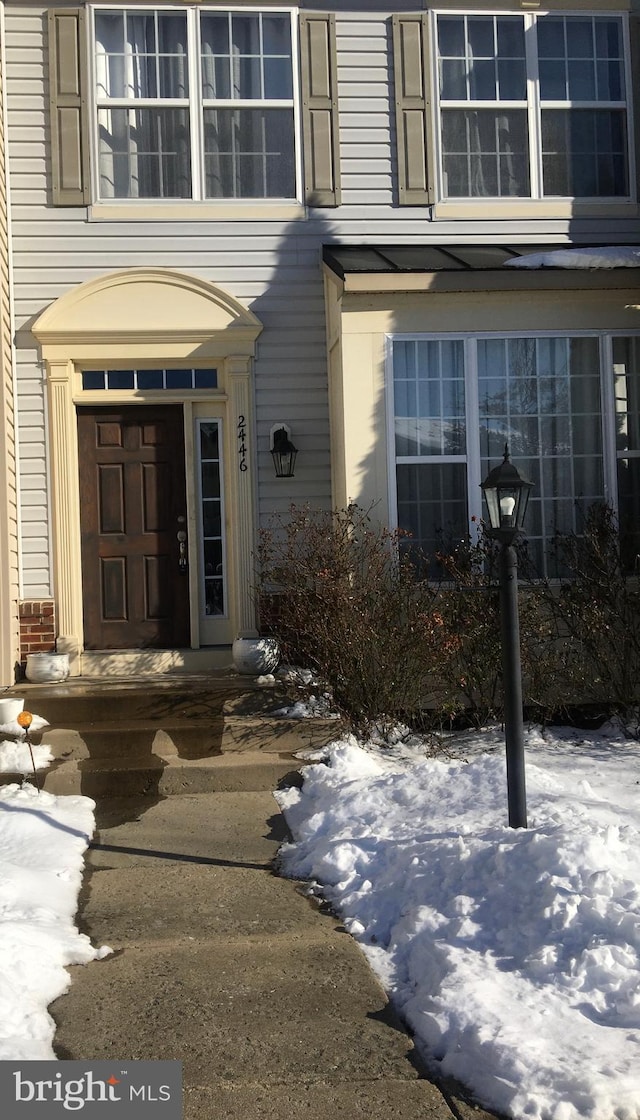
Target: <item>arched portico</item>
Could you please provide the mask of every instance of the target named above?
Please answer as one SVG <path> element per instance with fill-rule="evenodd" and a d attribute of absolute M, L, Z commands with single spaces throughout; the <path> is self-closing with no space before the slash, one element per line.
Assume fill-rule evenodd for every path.
<path fill-rule="evenodd" d="M 188 535 L 181 561 L 188 587 L 188 646 L 227 645 L 237 634 L 254 632 L 255 620 L 251 593 L 255 516 L 255 454 L 252 371 L 256 340 L 263 327 L 257 318 L 230 294 L 201 278 L 164 268 L 133 268 L 95 278 L 67 292 L 45 310 L 32 329 L 41 349 L 47 372 L 54 571 L 60 650 L 71 654 L 75 672 L 80 672 L 86 629 L 90 578 L 99 581 L 87 557 L 87 506 L 79 492 L 78 416 L 94 416 L 101 432 L 118 445 L 117 424 L 149 418 L 149 422 L 180 412 L 183 418 L 186 515 L 177 519 Z M 203 520 L 203 503 L 214 501 L 221 517 L 220 541 L 221 561 L 214 577 L 205 569 L 204 552 L 214 554 Z M 203 496 L 201 443 L 216 436 L 216 472 L 221 492 L 212 499 Z M 118 571 L 128 565 L 124 557 L 101 559 L 102 583 L 117 588 Z M 111 539 L 125 538 L 127 528 L 117 524 L 115 489 L 109 498 Z M 107 492 L 119 473 L 113 464 L 103 470 Z M 174 563 L 165 557 L 147 564 L 156 574 Z M 96 467 L 82 459 L 83 487 L 87 493 L 87 473 Z M 144 467 L 145 485 L 155 469 Z"/>

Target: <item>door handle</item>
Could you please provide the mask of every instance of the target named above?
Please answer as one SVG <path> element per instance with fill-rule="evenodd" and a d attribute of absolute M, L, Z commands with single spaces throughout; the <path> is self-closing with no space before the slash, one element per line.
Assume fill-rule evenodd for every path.
<path fill-rule="evenodd" d="M 187 558 L 186 549 L 187 533 L 183 530 L 179 530 L 176 535 L 179 543 L 179 549 L 178 564 L 180 572 L 182 573 L 186 572 L 187 566 Z"/>

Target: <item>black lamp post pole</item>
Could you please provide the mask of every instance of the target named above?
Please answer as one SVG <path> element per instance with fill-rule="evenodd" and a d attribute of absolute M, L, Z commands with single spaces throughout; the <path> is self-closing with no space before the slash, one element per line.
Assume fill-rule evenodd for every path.
<path fill-rule="evenodd" d="M 500 551 L 500 604 L 506 757 L 509 825 L 514 828 L 527 828 L 527 823 L 521 666 L 518 603 L 517 555 L 513 543 L 503 542 Z"/>

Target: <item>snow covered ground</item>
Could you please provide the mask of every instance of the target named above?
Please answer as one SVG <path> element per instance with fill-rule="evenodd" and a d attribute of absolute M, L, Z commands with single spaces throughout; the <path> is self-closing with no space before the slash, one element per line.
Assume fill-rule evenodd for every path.
<path fill-rule="evenodd" d="M 70 986 L 66 965 L 86 962 L 109 952 L 107 948 L 96 950 L 85 935 L 78 933 L 75 922 L 85 852 L 94 829 L 94 802 L 83 796 L 55 796 L 35 788 L 30 752 L 24 742 L 0 741 L 0 771 L 25 773 L 30 778 L 22 787 L 16 783 L 0 788 L 0 1060 L 53 1059 L 54 1023 L 46 1008 Z M 46 745 L 32 747 L 37 771 L 48 766 L 52 754 Z"/>
<path fill-rule="evenodd" d="M 436 752 L 419 740 L 390 747 L 342 739 L 328 747 L 325 758 L 306 768 L 304 787 L 277 793 L 295 839 L 280 852 L 284 873 L 313 881 L 359 943 L 413 1032 L 423 1055 L 438 1072 L 458 1077 L 488 1107 L 523 1120 L 636 1120 L 640 1117 L 640 746 L 611 728 L 599 734 L 529 729 L 526 739 L 529 828 L 519 831 L 508 828 L 503 736 L 496 729 L 444 739 Z M 0 1059 L 53 1058 L 54 1026 L 46 1007 L 68 988 L 66 966 L 106 955 L 108 948 L 96 949 L 74 925 L 84 857 L 94 826 L 93 803 L 85 797 L 55 797 L 28 783 L 0 788 Z M 16 764 L 15 747 L 0 742 L 0 770 Z M 35 747 L 36 765 L 48 765 L 47 747 Z M 27 775 L 32 767 L 28 752 L 17 759 Z"/>
<path fill-rule="evenodd" d="M 528 829 L 508 828 L 504 740 L 498 729 L 446 739 L 438 754 L 426 758 L 424 744 L 388 748 L 347 739 L 330 745 L 324 761 L 307 767 L 303 787 L 277 793 L 295 840 L 280 852 L 284 874 L 311 880 L 357 939 L 434 1070 L 465 1082 L 485 1106 L 522 1120 L 635 1120 L 640 1116 L 640 747 L 611 728 L 599 734 L 532 729 L 526 734 Z"/>

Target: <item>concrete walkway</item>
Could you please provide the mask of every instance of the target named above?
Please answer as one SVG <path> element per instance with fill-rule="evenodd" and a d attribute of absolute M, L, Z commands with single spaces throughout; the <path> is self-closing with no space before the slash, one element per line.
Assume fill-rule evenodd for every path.
<path fill-rule="evenodd" d="M 61 1059 L 182 1059 L 185 1120 L 361 1120 L 387 1120 L 395 1114 L 406 1120 L 486 1120 L 488 1114 L 468 1103 L 457 1087 L 436 1088 L 421 1072 L 410 1040 L 392 1016 L 383 993 L 356 944 L 334 919 L 305 897 L 300 885 L 274 876 L 271 863 L 287 829 L 270 792 L 193 792 L 158 800 L 120 798 L 101 800 L 78 921 L 96 944 L 108 943 L 115 952 L 108 958 L 71 969 L 72 987 L 51 1009 L 57 1024 L 56 1051 Z"/>

